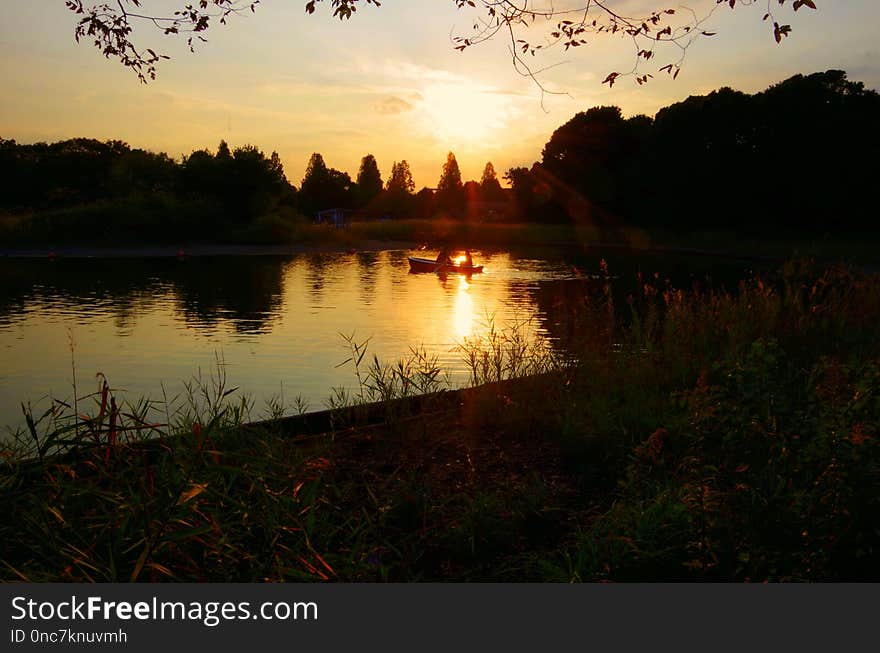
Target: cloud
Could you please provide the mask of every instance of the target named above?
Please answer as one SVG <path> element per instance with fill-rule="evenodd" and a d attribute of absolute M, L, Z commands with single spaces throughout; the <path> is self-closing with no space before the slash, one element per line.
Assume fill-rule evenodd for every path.
<path fill-rule="evenodd" d="M 378 113 L 385 115 L 392 115 L 399 114 L 411 111 L 414 107 L 411 103 L 401 98 L 391 96 L 393 97 L 386 97 L 374 104 L 374 107 Z"/>
<path fill-rule="evenodd" d="M 407 80 L 415 80 L 423 82 L 448 82 L 453 83 L 465 78 L 460 75 L 444 69 L 437 69 L 414 63 L 405 61 L 386 60 L 382 67 L 382 72 L 389 78 L 399 78 Z"/>
<path fill-rule="evenodd" d="M 271 97 L 306 97 L 310 98 L 321 97 L 334 98 L 359 94 L 372 93 L 371 87 L 356 83 L 339 83 L 335 84 L 318 81 L 313 82 L 289 81 L 280 78 L 275 80 L 261 83 L 254 87 L 254 92 Z"/>

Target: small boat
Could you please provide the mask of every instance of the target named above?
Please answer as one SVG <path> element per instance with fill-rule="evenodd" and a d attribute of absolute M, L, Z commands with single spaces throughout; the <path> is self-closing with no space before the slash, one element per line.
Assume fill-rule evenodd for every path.
<path fill-rule="evenodd" d="M 482 265 L 466 265 L 463 263 L 439 263 L 435 260 L 415 257 L 408 257 L 410 268 L 410 272 L 415 273 L 431 272 L 436 273 L 446 273 L 473 274 L 480 273 L 484 270 Z"/>

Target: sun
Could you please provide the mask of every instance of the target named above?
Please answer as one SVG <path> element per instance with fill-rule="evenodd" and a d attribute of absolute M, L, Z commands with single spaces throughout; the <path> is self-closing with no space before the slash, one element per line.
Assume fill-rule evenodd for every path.
<path fill-rule="evenodd" d="M 427 85 L 422 92 L 423 100 L 422 109 L 424 126 L 433 136 L 451 145 L 478 145 L 489 140 L 495 132 L 505 129 L 515 113 L 511 96 L 488 87 L 468 82 L 460 83 L 441 82 Z"/>

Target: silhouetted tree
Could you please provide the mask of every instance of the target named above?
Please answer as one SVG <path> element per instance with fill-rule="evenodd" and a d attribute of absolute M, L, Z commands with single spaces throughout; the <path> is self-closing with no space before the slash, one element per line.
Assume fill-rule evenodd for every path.
<path fill-rule="evenodd" d="M 299 194 L 300 207 L 307 212 L 312 214 L 318 211 L 331 208 L 343 208 L 350 207 L 352 203 L 352 182 L 348 174 L 332 168 L 327 167 L 321 154 L 313 153 L 310 158 L 305 175 L 302 182 Z"/>
<path fill-rule="evenodd" d="M 194 151 L 183 158 L 181 174 L 181 192 L 189 196 L 197 195 L 207 197 L 214 196 L 217 188 L 221 180 L 216 169 L 214 155 L 205 149 Z"/>
<path fill-rule="evenodd" d="M 130 152 L 130 147 L 124 142 L 112 140 L 104 142 L 85 138 L 75 138 L 50 144 L 19 145 L 12 141 L 2 141 L 0 152 L 0 205 L 9 208 L 46 208 L 86 203 L 109 197 L 111 193 L 111 169 L 118 158 Z"/>
<path fill-rule="evenodd" d="M 278 185 L 283 186 L 289 186 L 289 183 L 283 169 L 283 165 L 277 152 L 273 150 L 270 156 L 268 164 L 268 171 Z"/>
<path fill-rule="evenodd" d="M 755 106 L 752 97 L 729 88 L 723 88 L 704 96 L 694 96 L 659 111 L 655 120 L 655 133 L 658 155 L 663 157 L 662 165 L 656 169 L 657 182 L 670 188 L 685 189 L 687 199 L 673 221 L 684 227 L 721 228 L 744 223 L 743 214 L 755 210 L 754 194 L 731 192 L 737 180 L 755 163 Z"/>
<path fill-rule="evenodd" d="M 301 189 L 306 190 L 311 184 L 324 184 L 329 175 L 329 171 L 323 157 L 320 153 L 313 153 L 310 157 L 304 177 L 302 181 Z"/>
<path fill-rule="evenodd" d="M 409 165 L 406 160 L 393 163 L 390 176 L 387 182 L 386 189 L 382 196 L 380 209 L 382 213 L 394 218 L 407 217 L 413 212 L 413 200 L 412 193 L 414 189 L 414 183 Z"/>
<path fill-rule="evenodd" d="M 234 148 L 229 177 L 224 185 L 227 205 L 235 219 L 239 221 L 252 218 L 266 211 L 274 199 L 279 198 L 289 185 L 284 174 L 280 159 L 275 151 L 268 160 L 261 150 L 251 145 Z"/>
<path fill-rule="evenodd" d="M 228 221 L 237 222 L 247 221 L 266 211 L 275 203 L 290 196 L 292 190 L 284 174 L 282 163 L 275 151 L 270 158 L 266 158 L 262 151 L 252 145 L 237 147 L 231 152 L 226 141 L 220 141 L 216 156 L 205 150 L 195 151 L 184 159 L 181 174 L 181 192 L 187 196 L 206 200 L 215 206 L 215 212 Z"/>
<path fill-rule="evenodd" d="M 362 158 L 356 182 L 356 186 L 357 202 L 358 206 L 365 206 L 375 199 L 383 189 L 383 181 L 375 158 L 372 154 L 368 154 Z"/>
<path fill-rule="evenodd" d="M 462 186 L 461 173 L 455 155 L 449 151 L 446 161 L 443 165 L 440 178 L 438 182 L 437 191 L 441 192 L 459 190 Z"/>
<path fill-rule="evenodd" d="M 755 178 L 764 180 L 755 190 L 756 199 L 774 213 L 782 226 L 835 232 L 840 229 L 877 230 L 876 209 L 870 193 L 876 185 L 876 161 L 880 160 L 880 93 L 865 89 L 862 83 L 848 81 L 846 73 L 837 69 L 808 75 L 796 75 L 752 97 L 754 122 L 754 155 L 748 160 Z"/>
<path fill-rule="evenodd" d="M 496 172 L 492 163 L 487 161 L 481 177 L 480 186 L 480 197 L 486 201 L 499 201 L 504 198 L 504 193 L 498 180 Z"/>
<path fill-rule="evenodd" d="M 414 196 L 414 216 L 421 219 L 428 219 L 434 217 L 438 210 L 436 193 L 431 189 L 424 187 Z"/>
<path fill-rule="evenodd" d="M 465 198 L 463 192 L 463 187 L 460 170 L 454 154 L 449 151 L 446 161 L 443 165 L 437 187 L 437 202 L 440 209 L 456 213 L 460 212 L 463 207 Z"/>
<path fill-rule="evenodd" d="M 318 153 L 312 153 L 300 186 L 300 200 L 302 208 L 310 213 L 331 207 L 327 203 L 328 189 L 330 185 L 330 174 L 322 155 Z"/>
<path fill-rule="evenodd" d="M 232 154 L 228 145 L 225 140 L 221 140 L 218 146 L 216 157 L 219 160 L 225 160 L 227 161 L 232 159 Z"/>
<path fill-rule="evenodd" d="M 541 162 L 544 169 L 558 180 L 604 208 L 615 208 L 615 202 L 626 189 L 620 187 L 620 170 L 627 157 L 632 155 L 625 122 L 622 117 L 620 108 L 615 106 L 602 106 L 579 113 L 555 131 L 544 148 Z"/>
<path fill-rule="evenodd" d="M 391 174 L 387 183 L 386 189 L 391 193 L 411 194 L 415 187 L 409 165 L 406 159 L 401 161 L 393 163 Z"/>
<path fill-rule="evenodd" d="M 516 217 L 520 219 L 528 220 L 534 209 L 534 195 L 535 181 L 532 177 L 528 168 L 522 167 L 515 167 L 510 169 L 503 175 L 510 185 L 511 191 L 513 196 L 516 213 Z"/>
<path fill-rule="evenodd" d="M 571 219 L 592 219 L 643 225 L 661 225 L 683 229 L 720 229 L 761 233 L 790 229 L 831 232 L 841 229 L 876 230 L 874 211 L 863 189 L 872 187 L 873 168 L 863 162 L 880 159 L 880 95 L 846 79 L 842 70 L 796 76 L 752 96 L 726 87 L 661 109 L 654 120 L 642 115 L 624 121 L 617 107 L 599 107 L 580 113 L 556 130 L 544 149 L 542 165 L 529 172 L 540 187 L 549 186 L 554 203 Z M 518 171 L 519 182 L 512 182 L 520 206 L 523 202 L 524 175 Z M 535 215 L 552 215 L 551 205 Z"/>
<path fill-rule="evenodd" d="M 115 159 L 111 165 L 109 182 L 112 195 L 119 197 L 135 195 L 143 196 L 160 192 L 169 192 L 173 190 L 177 171 L 177 164 L 165 153 L 158 154 L 139 149 L 135 149 L 123 154 Z"/>
<path fill-rule="evenodd" d="M 505 176 L 510 184 L 517 218 L 525 221 L 546 222 L 564 222 L 570 219 L 561 206 L 555 201 L 553 185 L 548 182 L 548 175 L 537 162 L 532 168 L 518 167 L 509 169 Z"/>
<path fill-rule="evenodd" d="M 464 216 L 468 221 L 473 221 L 485 219 L 486 214 L 481 205 L 483 199 L 481 193 L 481 187 L 480 183 L 474 180 L 469 180 L 463 184 L 463 187 L 461 192 L 464 202 L 463 206 Z"/>
<path fill-rule="evenodd" d="M 348 173 L 334 168 L 329 168 L 330 188 L 330 205 L 337 207 L 350 207 L 354 202 L 353 195 L 354 189 L 354 185 Z"/>
<path fill-rule="evenodd" d="M 463 184 L 462 192 L 467 202 L 470 203 L 481 201 L 481 184 L 473 180 L 469 180 Z"/>

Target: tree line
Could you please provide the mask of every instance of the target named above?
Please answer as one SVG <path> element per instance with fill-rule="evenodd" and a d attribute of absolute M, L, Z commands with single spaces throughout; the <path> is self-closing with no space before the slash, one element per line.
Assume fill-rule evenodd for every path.
<path fill-rule="evenodd" d="M 799 74 L 752 95 L 724 87 L 707 95 L 692 97 L 659 110 L 654 118 L 641 115 L 625 119 L 617 106 L 595 107 L 579 113 L 555 131 L 543 149 L 541 159 L 530 168 L 518 167 L 507 171 L 519 214 L 540 220 L 584 222 L 608 225 L 623 223 L 640 226 L 763 232 L 768 229 L 831 232 L 838 230 L 877 231 L 876 210 L 872 193 L 877 159 L 880 155 L 880 94 L 848 79 L 844 71 L 831 70 L 806 76 Z"/>
<path fill-rule="evenodd" d="M 454 153 L 448 153 L 435 189 L 424 188 L 417 193 L 407 160 L 395 161 L 385 181 L 373 154 L 363 156 L 356 178 L 327 165 L 321 153 L 312 154 L 299 189 L 289 183 L 277 152 L 268 156 L 251 144 L 231 149 L 222 140 L 215 152 L 200 149 L 178 160 L 116 142 L 78 138 L 54 143 L 25 145 L 0 138 L 0 211 L 24 214 L 138 197 L 151 204 L 170 197 L 173 205 L 197 206 L 210 223 L 246 224 L 281 207 L 309 217 L 326 208 L 354 209 L 366 218 L 430 218 L 440 214 L 466 220 L 495 219 L 530 222 L 562 222 L 731 231 L 778 229 L 876 231 L 872 196 L 875 163 L 880 155 L 880 95 L 835 70 L 806 76 L 799 74 L 754 95 L 725 88 L 664 107 L 653 118 L 642 115 L 624 119 L 619 106 L 594 107 L 579 113 L 555 131 L 532 167 L 512 167 L 504 175 L 511 189 L 502 189 L 493 165 L 487 162 L 480 180 L 464 182 Z"/>
<path fill-rule="evenodd" d="M 383 181 L 376 158 L 371 154 L 364 155 L 355 181 L 348 173 L 328 166 L 320 153 L 312 153 L 299 189 L 288 182 L 279 155 L 274 150 L 269 157 L 252 144 L 232 149 L 222 140 L 215 153 L 203 148 L 176 160 L 165 154 L 136 149 L 123 142 L 78 138 L 52 143 L 21 144 L 0 138 L 0 210 L 17 213 L 49 210 L 119 199 L 167 196 L 178 201 L 205 204 L 216 218 L 229 222 L 247 222 L 280 205 L 290 207 L 309 217 L 326 208 L 354 209 L 365 217 L 431 217 L 440 210 L 460 217 L 469 201 L 499 201 L 505 198 L 492 163 L 487 163 L 480 182 L 462 183 L 460 170 L 454 154 L 449 152 L 435 191 L 425 188 L 417 194 L 408 161 L 394 161 L 387 181 Z"/>
<path fill-rule="evenodd" d="M 462 182 L 461 172 L 454 153 L 450 152 L 442 168 L 436 189 L 424 188 L 417 193 L 409 164 L 406 160 L 393 162 L 388 180 L 383 182 L 376 158 L 370 153 L 362 158 L 356 179 L 352 181 L 347 173 L 328 167 L 320 153 L 312 153 L 299 192 L 299 206 L 302 212 L 309 215 L 326 208 L 347 208 L 355 210 L 364 217 L 406 218 L 411 217 L 429 218 L 441 213 L 457 217 L 464 217 L 468 206 L 477 203 L 504 201 L 505 196 L 492 163 L 487 161 L 480 181 Z"/>
<path fill-rule="evenodd" d="M 0 138 L 0 209 L 11 212 L 43 211 L 136 197 L 145 198 L 171 197 L 183 201 L 208 204 L 217 216 L 234 221 L 248 220 L 266 211 L 272 204 L 295 201 L 295 192 L 286 179 L 281 161 L 276 151 L 268 157 L 255 146 L 246 145 L 232 149 L 222 140 L 215 153 L 199 149 L 177 161 L 166 154 L 131 148 L 128 144 L 117 140 L 103 142 L 87 138 L 76 138 L 53 143 L 22 144 Z"/>

